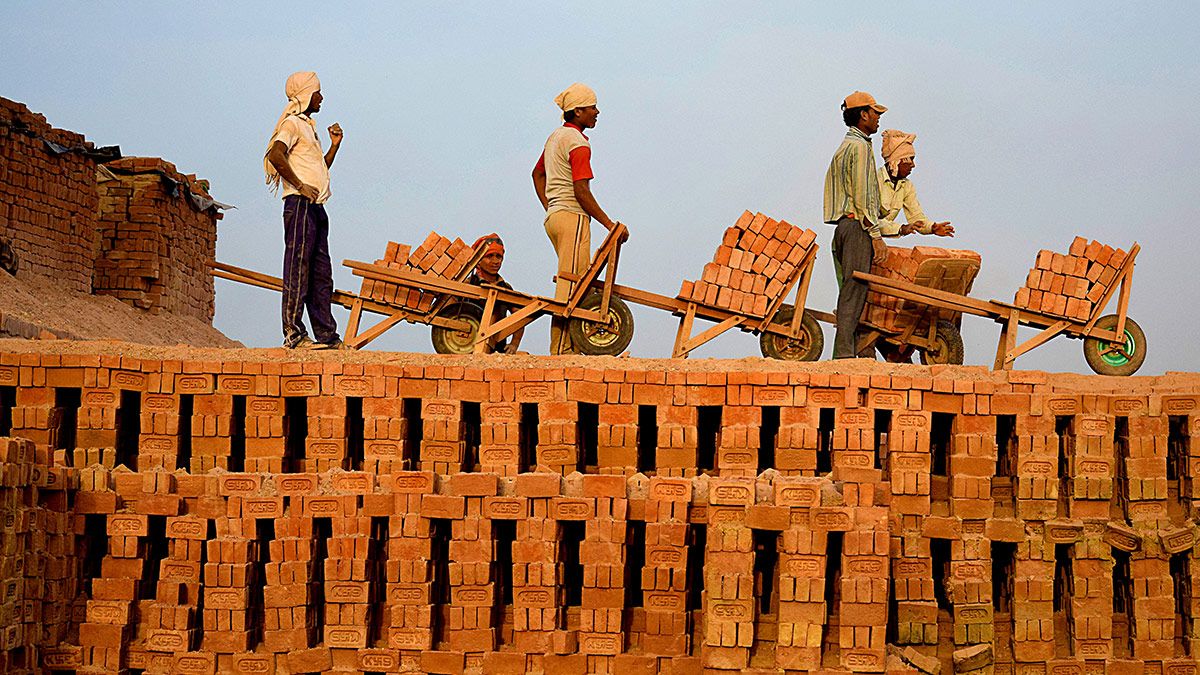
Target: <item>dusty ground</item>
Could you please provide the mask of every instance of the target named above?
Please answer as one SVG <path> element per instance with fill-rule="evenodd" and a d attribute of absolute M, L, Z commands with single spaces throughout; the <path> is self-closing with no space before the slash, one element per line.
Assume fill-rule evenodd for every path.
<path fill-rule="evenodd" d="M 163 313 L 155 315 L 133 308 L 112 297 L 80 294 L 59 288 L 52 279 L 38 276 L 20 275 L 16 278 L 0 270 L 0 336 L 59 338 L 74 340 L 116 340 L 144 345 L 188 345 L 210 347 L 242 347 L 241 343 L 227 337 L 207 323 L 198 319 Z"/>

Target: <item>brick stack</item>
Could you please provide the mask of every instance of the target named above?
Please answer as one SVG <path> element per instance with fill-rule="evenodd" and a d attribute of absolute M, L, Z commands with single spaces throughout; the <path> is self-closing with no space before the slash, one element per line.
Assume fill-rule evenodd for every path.
<path fill-rule="evenodd" d="M 435 400 L 423 401 L 422 416 L 422 437 L 420 445 L 420 469 L 442 474 L 457 472 L 462 466 L 465 448 L 462 406 L 459 401 Z"/>
<path fill-rule="evenodd" d="M 122 158 L 98 166 L 94 145 L 79 134 L 51 127 L 43 115 L 31 112 L 22 104 L 0 97 L 0 237 L 12 245 L 20 261 L 18 276 L 49 279 L 58 287 L 75 293 L 112 295 L 133 306 L 155 313 L 165 311 L 211 323 L 214 310 L 214 284 L 207 265 L 215 255 L 216 223 L 222 216 L 215 204 L 199 211 L 187 193 L 208 200 L 208 182 L 180 172 L 169 162 L 155 158 Z"/>
<path fill-rule="evenodd" d="M 599 662 L 610 663 L 606 657 L 614 657 L 624 651 L 625 635 L 624 620 L 626 601 L 625 585 L 636 580 L 626 578 L 626 560 L 628 548 L 627 499 L 628 486 L 625 477 L 620 475 L 584 475 L 582 479 L 582 496 L 574 500 L 562 500 L 556 503 L 557 520 L 582 519 L 586 521 L 585 540 L 581 543 L 579 553 L 583 574 L 578 642 L 580 653 L 594 656 Z"/>
<path fill-rule="evenodd" d="M 456 278 L 465 270 L 474 254 L 474 250 L 460 239 L 451 240 L 435 232 L 431 232 L 423 243 L 415 249 L 395 242 L 388 242 L 385 256 L 374 263 L 380 266 L 452 279 Z M 437 294 L 372 279 L 363 279 L 360 294 L 376 301 L 424 312 L 431 310 Z"/>
<path fill-rule="evenodd" d="M 111 295 L 135 307 L 155 313 L 166 311 L 211 322 L 214 311 L 213 279 L 206 264 L 215 257 L 217 221 L 223 216 L 215 205 L 201 212 L 193 203 L 187 192 L 209 199 L 207 182 L 179 172 L 172 163 L 158 158 L 128 157 L 104 164 L 108 171 L 98 174 L 96 185 L 99 195 L 99 252 L 96 258 L 92 292 Z"/>
<path fill-rule="evenodd" d="M 44 140 L 69 148 L 92 147 L 82 135 L 50 126 L 43 115 L 31 112 L 24 104 L 0 97 L 0 236 L 10 241 L 20 258 L 18 275 L 31 274 L 54 279 L 63 288 L 82 293 L 91 293 L 93 261 L 99 249 L 97 222 L 96 161 L 83 153 L 75 151 L 57 154 L 48 149 Z"/>
<path fill-rule="evenodd" d="M 203 650 L 219 654 L 231 654 L 248 651 L 252 638 L 259 629 L 251 612 L 251 588 L 261 584 L 256 567 L 251 561 L 258 558 L 258 542 L 232 530 L 242 529 L 230 522 L 222 529 L 219 520 L 217 538 L 206 541 L 206 561 L 203 567 L 203 602 L 202 619 L 204 627 L 202 646 Z"/>
<path fill-rule="evenodd" d="M 746 211 L 733 226 L 727 229 L 711 263 L 706 264 L 701 278 L 695 281 L 685 280 L 678 295 L 679 299 L 755 316 L 763 316 L 772 301 L 780 295 L 800 262 L 815 243 L 816 235 L 813 231 Z"/>
<path fill-rule="evenodd" d="M 201 474 L 213 468 L 232 469 L 228 464 L 231 453 L 233 433 L 233 416 L 234 396 L 229 394 L 212 393 L 194 396 L 192 414 L 190 421 L 192 454 L 186 468 L 196 474 Z"/>
<path fill-rule="evenodd" d="M 71 592 L 70 580 L 75 553 L 67 508 L 67 496 L 66 471 L 49 467 L 49 455 L 25 439 L 0 437 L 0 521 L 5 531 L 0 547 L 0 669 L 7 673 L 33 673 L 39 670 L 40 650 L 64 642 L 68 636 L 70 606 L 64 601 Z"/>
<path fill-rule="evenodd" d="M 1200 377 L 1178 373 L 1153 378 L 1061 380 L 1042 373 L 910 367 L 902 372 L 874 363 L 836 374 L 816 367 L 744 372 L 633 361 L 622 370 L 575 367 L 465 368 L 436 355 L 384 365 L 346 354 L 282 365 L 275 354 L 230 351 L 223 361 L 195 361 L 188 350 L 162 352 L 165 360 L 113 357 L 119 346 L 89 345 L 82 355 L 32 343 L 0 354 L 0 433 L 24 433 L 38 440 L 0 441 L 0 618 L 0 663 L 7 672 L 312 672 L 551 673 L 792 671 L 1020 673 L 1095 669 L 1181 673 L 1194 669 L 1198 529 L 1188 516 L 1199 494 L 1188 477 L 1200 459 Z M 306 441 L 324 438 L 320 426 L 352 412 L 349 399 L 360 399 L 366 419 L 398 417 L 407 426 L 392 462 L 424 462 L 420 441 L 480 444 L 480 466 L 502 466 L 489 450 L 518 453 L 517 468 L 463 472 L 449 461 L 428 471 L 309 469 Z M 159 445 L 169 400 L 179 429 L 205 439 L 208 409 L 231 418 L 229 434 L 252 416 L 304 415 L 255 471 L 174 470 L 187 444 Z M 661 432 L 680 439 L 632 474 L 619 452 L 599 452 L 582 474 L 550 467 L 570 428 L 579 449 L 606 423 L 623 436 Z M 67 460 L 105 459 L 71 446 L 84 441 L 149 444 L 126 466 L 69 466 Z M 768 407 L 779 411 L 773 467 L 750 466 L 728 455 L 755 454 Z M 210 462 L 233 464 L 242 440 L 232 439 Z M 76 389 L 84 410 L 70 428 Z M 206 405 L 234 387 L 228 404 Z M 137 418 L 139 434 L 119 427 Z"/>
<path fill-rule="evenodd" d="M 889 246 L 887 258 L 883 264 L 872 266 L 872 273 L 884 277 L 959 293 L 964 295 L 969 294 L 974 275 L 978 271 L 981 261 L 980 255 L 973 251 L 921 246 L 909 248 Z M 917 303 L 882 293 L 873 291 L 868 294 L 868 299 L 864 311 L 864 321 L 887 331 L 902 331 L 929 309 L 927 305 Z M 955 320 L 957 313 L 944 309 L 937 309 L 937 316 L 942 319 Z M 942 270 L 951 270 L 950 274 L 944 277 Z M 964 281 L 963 273 L 970 275 Z"/>
<path fill-rule="evenodd" d="M 268 559 L 264 566 L 262 645 L 270 652 L 281 653 L 303 649 L 309 646 L 309 633 L 314 624 L 310 603 L 311 599 L 309 582 L 311 577 L 313 561 L 313 536 L 311 519 L 296 517 L 287 518 L 282 516 L 282 504 L 284 497 L 279 497 L 269 508 L 278 509 L 280 515 L 273 517 L 275 536 L 269 543 Z M 304 498 L 299 495 L 290 495 L 289 499 L 298 504 Z M 277 488 L 285 488 L 277 478 Z"/>
<path fill-rule="evenodd" d="M 481 442 L 479 456 L 480 470 L 501 475 L 514 475 L 519 472 L 520 458 L 520 404 L 515 402 L 481 402 Z"/>
<path fill-rule="evenodd" d="M 323 588 L 325 609 L 323 642 L 331 648 L 362 649 L 368 647 L 368 602 L 370 587 L 367 564 L 370 544 L 371 521 L 369 517 L 358 516 L 332 519 L 333 535 L 329 540 L 328 558 L 324 561 Z M 367 481 L 366 474 L 341 474 L 343 484 Z"/>
<path fill-rule="evenodd" d="M 1017 291 L 1013 304 L 1023 308 L 1077 321 L 1087 321 L 1098 303 L 1115 280 L 1117 273 L 1128 257 L 1127 251 L 1077 236 L 1072 242 L 1066 255 L 1043 249 L 1039 252 L 1034 266 L 1029 272 L 1025 285 Z"/>
<path fill-rule="evenodd" d="M 141 618 L 139 631 L 147 651 L 171 654 L 189 651 L 199 644 L 202 633 L 198 621 L 204 547 L 208 536 L 208 520 L 195 516 L 167 517 L 165 533 L 169 545 L 167 557 L 159 563 L 154 599 L 143 604 L 139 611 Z"/>
<path fill-rule="evenodd" d="M 688 505 L 692 499 L 692 482 L 686 479 L 654 477 L 649 481 L 646 508 L 645 564 L 641 572 L 641 586 L 645 626 L 642 644 L 645 653 L 683 656 L 689 652 L 691 627 L 687 610 L 688 573 L 687 562 L 689 528 L 687 514 Z M 703 546 L 704 541 L 692 544 Z"/>

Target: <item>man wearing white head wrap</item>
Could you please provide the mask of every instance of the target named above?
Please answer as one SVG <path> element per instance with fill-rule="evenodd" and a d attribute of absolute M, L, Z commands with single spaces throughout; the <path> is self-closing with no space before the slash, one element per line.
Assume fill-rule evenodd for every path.
<path fill-rule="evenodd" d="M 285 348 L 342 348 L 330 307 L 333 288 L 332 271 L 328 248 L 328 220 L 324 205 L 330 195 L 329 169 L 341 144 L 343 132 L 337 123 L 328 128 L 331 148 L 323 153 L 312 116 L 319 111 L 323 98 L 316 73 L 306 71 L 292 74 L 284 85 L 288 102 L 273 131 L 264 161 L 267 182 L 274 190 L 283 187 L 285 253 L 283 267 L 283 290 L 282 317 Z M 303 312 L 307 308 L 316 342 L 308 337 L 303 321 Z"/>
<path fill-rule="evenodd" d="M 954 230 L 949 221 L 931 222 L 927 219 L 917 198 L 915 187 L 908 177 L 915 166 L 915 149 L 913 144 L 917 135 L 891 129 L 883 131 L 881 152 L 886 165 L 877 170 L 880 189 L 880 200 L 883 213 L 880 222 L 880 233 L 886 237 L 902 236 L 915 232 L 945 236 L 954 236 Z M 903 225 L 897 222 L 902 209 L 908 222 Z"/>
<path fill-rule="evenodd" d="M 592 176 L 590 142 L 583 130 L 595 127 L 599 113 L 595 91 L 580 83 L 574 83 L 553 99 L 563 113 L 564 124 L 550 135 L 532 174 L 536 194 L 547 213 L 544 226 L 558 257 L 558 272 L 582 275 L 590 261 L 590 223 L 593 218 L 610 231 L 618 225 L 601 208 L 590 190 Z M 551 326 L 551 354 L 578 353 L 568 333 L 566 320 L 555 318 Z M 571 296 L 572 284 L 560 277 L 556 283 L 555 299 L 566 300 Z"/>

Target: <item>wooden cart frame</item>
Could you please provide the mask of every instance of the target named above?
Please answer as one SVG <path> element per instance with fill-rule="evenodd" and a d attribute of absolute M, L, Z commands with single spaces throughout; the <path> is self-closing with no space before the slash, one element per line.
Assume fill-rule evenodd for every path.
<path fill-rule="evenodd" d="M 215 261 L 211 261 L 209 266 L 214 277 L 220 278 L 282 293 L 283 283 L 281 278 Z M 394 316 L 396 310 L 394 306 L 363 297 L 348 291 L 334 290 L 331 299 L 334 304 L 347 308 L 353 313 L 357 308 L 358 313 L 367 312 L 388 317 Z M 424 322 L 450 330 L 465 330 L 469 328 L 468 323 L 436 316 L 426 316 Z M 365 343 L 396 323 L 392 322 L 377 333 L 373 333 L 362 342 Z M 346 338 L 345 342 L 350 345 L 350 339 Z"/>
<path fill-rule="evenodd" d="M 760 335 L 778 336 L 785 344 L 791 341 L 803 344 L 802 351 L 808 361 L 819 358 L 823 343 L 823 338 L 813 319 L 831 323 L 835 322 L 833 314 L 805 308 L 807 296 L 818 246 L 813 244 L 787 279 L 779 293 L 772 298 L 765 313 L 761 315 L 742 313 L 680 297 L 671 297 L 626 286 L 610 284 L 608 279 L 602 280 L 582 278 L 567 274 L 559 275 L 571 282 L 585 282 L 596 287 L 609 290 L 619 298 L 632 303 L 670 312 L 681 319 L 672 350 L 672 358 L 687 358 L 692 351 L 734 328 Z M 784 301 L 794 287 L 796 291 L 790 317 L 785 321 L 776 321 L 785 307 Z M 712 321 L 717 324 L 693 335 L 696 318 Z M 809 326 L 803 326 L 805 316 L 811 317 Z"/>
<path fill-rule="evenodd" d="M 481 258 L 481 248 L 466 272 L 453 279 L 347 259 L 342 263 L 360 277 L 436 294 L 438 298 L 429 313 L 420 313 L 410 308 L 387 305 L 384 319 L 363 333 L 357 333 L 362 310 L 367 309 L 370 300 L 358 297 L 352 305 L 347 342 L 357 349 L 401 321 L 428 323 L 437 328 L 468 332 L 475 327 L 460 320 L 451 327 L 437 321 L 439 314 L 458 302 L 473 302 L 483 308 L 473 348 L 474 353 L 482 353 L 543 315 L 588 322 L 591 336 L 604 331 L 621 318 L 614 308 L 613 288 L 618 266 L 621 243 L 627 231 L 624 225 L 620 225 L 609 233 L 581 278 L 587 283 L 578 283 L 566 301 L 547 298 L 489 285 L 473 285 L 463 281 Z M 632 336 L 632 319 L 614 328 L 615 344 L 627 345 Z M 599 283 L 599 301 L 585 301 L 593 284 L 600 276 L 605 271 L 605 279 Z M 514 308 L 505 318 L 495 321 L 495 311 L 498 303 Z M 606 342 L 602 351 L 588 353 L 606 353 L 614 348 Z M 589 306 L 597 302 L 595 309 Z"/>
<path fill-rule="evenodd" d="M 1126 360 L 1130 366 L 1123 368 L 1119 365 L 1104 374 L 1133 374 L 1145 356 L 1145 336 L 1127 312 L 1135 261 L 1141 247 L 1136 241 L 1086 321 L 1072 320 L 994 300 L 986 301 L 867 273 L 855 272 L 853 277 L 869 285 L 870 290 L 926 304 L 930 307 L 944 309 L 989 318 L 1002 325 L 993 368 L 997 370 L 1012 369 L 1016 359 L 1061 334 L 1072 338 L 1085 340 L 1085 357 L 1090 344 L 1099 358 L 1112 357 L 1114 364 Z M 1017 330 L 1020 325 L 1040 329 L 1038 333 L 1021 343 L 1017 344 Z M 1115 294 L 1117 298 L 1115 319 L 1103 320 L 1104 312 Z M 1097 373 L 1101 371 L 1089 357 L 1089 364 Z M 1099 325 L 1112 323 L 1111 328 Z"/>

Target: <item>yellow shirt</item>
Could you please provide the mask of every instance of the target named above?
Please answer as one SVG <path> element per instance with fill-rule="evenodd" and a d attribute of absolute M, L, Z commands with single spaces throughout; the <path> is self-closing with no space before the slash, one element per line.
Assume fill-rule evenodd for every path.
<path fill-rule="evenodd" d="M 902 225 L 896 222 L 902 208 L 908 223 L 917 225 L 917 231 L 922 234 L 932 234 L 932 223 L 925 215 L 916 195 L 915 187 L 909 179 L 900 179 L 893 183 L 884 166 L 877 170 L 881 209 L 884 214 L 880 222 L 880 231 L 883 236 L 898 236 Z"/>

